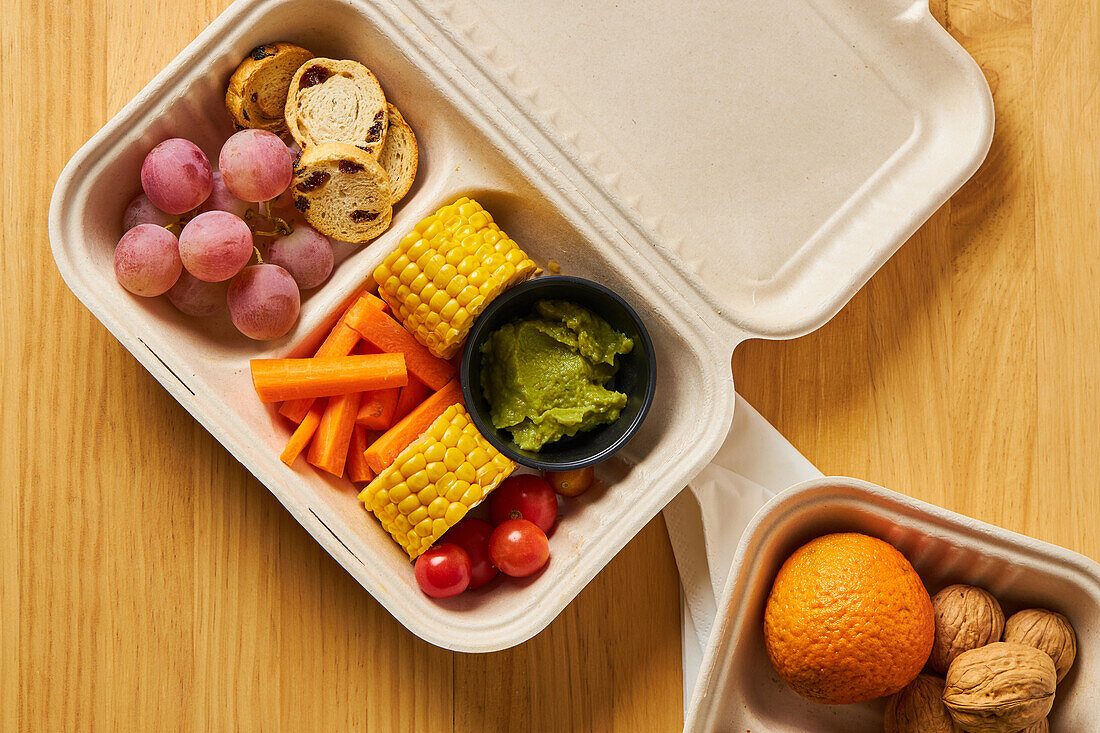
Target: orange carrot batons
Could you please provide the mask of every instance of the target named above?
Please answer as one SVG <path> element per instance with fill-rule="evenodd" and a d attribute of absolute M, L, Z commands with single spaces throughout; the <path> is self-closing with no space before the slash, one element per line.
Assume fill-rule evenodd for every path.
<path fill-rule="evenodd" d="M 253 359 L 250 363 L 254 387 L 261 401 L 267 402 L 320 397 L 405 386 L 409 382 L 403 354 L 373 354 L 299 359 Z"/>
<path fill-rule="evenodd" d="M 361 393 L 355 392 L 331 397 L 325 410 L 311 444 L 307 459 L 309 463 L 338 477 L 343 476 L 346 458 L 350 444 Z"/>
<path fill-rule="evenodd" d="M 347 315 L 346 322 L 365 339 L 383 352 L 405 354 L 407 370 L 435 391 L 441 389 L 454 377 L 456 370 L 452 364 L 435 356 L 399 323 L 383 311 L 384 301 L 370 294 L 365 296 L 367 306 Z"/>
<path fill-rule="evenodd" d="M 400 389 L 399 396 L 393 419 L 395 424 L 401 420 L 433 393 L 431 390 L 413 375 L 409 375 L 409 383 Z"/>
<path fill-rule="evenodd" d="M 329 356 L 345 356 L 351 354 L 361 339 L 360 334 L 346 323 L 347 319 L 359 311 L 370 307 L 370 302 L 366 298 L 367 294 L 365 290 L 342 315 L 314 355 L 318 357 Z M 299 424 L 313 404 L 313 398 L 302 398 L 289 401 L 282 405 L 279 411 L 281 415 Z"/>
<path fill-rule="evenodd" d="M 400 391 L 399 387 L 385 390 L 378 390 L 364 393 L 356 420 L 358 424 L 369 430 L 384 431 L 390 428 L 395 422 L 394 418 Z"/>
<path fill-rule="evenodd" d="M 325 405 L 323 401 L 309 409 L 294 432 L 280 456 L 280 460 L 287 466 L 292 466 L 305 447 L 309 444 L 315 433 L 323 415 Z"/>
<path fill-rule="evenodd" d="M 450 406 L 463 401 L 462 391 L 457 378 L 427 398 L 411 412 L 374 442 L 366 451 L 367 462 L 373 471 L 380 473 L 391 464 L 404 449 L 426 431 L 436 419 L 446 411 Z"/>
<path fill-rule="evenodd" d="M 360 425 L 354 425 L 352 435 L 348 451 L 346 464 L 348 478 L 353 482 L 368 482 L 375 476 L 367 463 L 364 453 L 370 443 L 377 439 L 378 433 L 369 431 Z"/>

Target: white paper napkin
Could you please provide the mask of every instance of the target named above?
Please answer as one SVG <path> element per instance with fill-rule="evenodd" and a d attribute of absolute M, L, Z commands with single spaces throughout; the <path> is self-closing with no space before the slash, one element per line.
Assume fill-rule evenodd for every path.
<path fill-rule="evenodd" d="M 737 396 L 733 423 L 725 442 L 712 462 L 664 509 L 664 517 L 680 574 L 684 695 L 685 708 L 691 699 L 704 649 L 709 640 L 717 610 L 716 601 L 725 585 L 742 532 L 758 509 L 778 492 L 804 480 L 823 475 L 742 398 Z"/>

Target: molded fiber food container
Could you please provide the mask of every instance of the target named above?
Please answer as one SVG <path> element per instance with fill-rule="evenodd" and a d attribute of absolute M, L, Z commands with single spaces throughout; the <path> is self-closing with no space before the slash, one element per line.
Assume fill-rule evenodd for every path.
<path fill-rule="evenodd" d="M 845 530 L 869 534 L 893 544 L 908 557 L 932 595 L 953 582 L 985 587 L 1001 602 L 1006 617 L 1023 608 L 1042 607 L 1061 612 L 1069 618 L 1078 637 L 1078 653 L 1074 666 L 1058 686 L 1054 706 L 1049 718 L 1051 731 L 1100 731 L 1100 572 L 1099 564 L 1077 553 L 965 517 L 857 479 L 829 477 L 804 482 L 778 494 L 755 516 L 741 538 L 686 719 L 685 731 L 867 733 L 883 731 L 884 699 L 856 705 L 828 706 L 802 699 L 779 679 L 766 653 L 762 631 L 765 604 L 771 585 L 783 561 L 802 544 L 821 535 Z"/>
<path fill-rule="evenodd" d="M 50 236 L 57 267 L 74 293 L 196 419 L 257 476 L 331 555 L 404 625 L 429 642 L 454 650 L 484 652 L 516 645 L 543 629 L 635 534 L 711 459 L 728 431 L 735 401 L 729 363 L 735 345 L 748 337 L 792 337 L 812 330 L 832 316 L 916 228 L 974 172 L 986 153 L 993 127 L 990 93 L 976 65 L 918 3 L 779 0 L 768 3 L 694 2 L 690 13 L 669 0 L 638 6 L 602 0 L 569 9 L 518 0 L 237 0 L 74 156 L 57 182 L 50 214 Z M 535 260 L 605 284 L 632 304 L 651 331 L 660 370 L 657 397 L 640 433 L 600 474 L 608 487 L 572 502 L 551 540 L 552 560 L 539 577 L 439 602 L 419 592 L 408 559 L 357 501 L 350 485 L 301 465 L 288 469 L 277 459 L 289 429 L 252 394 L 248 359 L 310 353 L 337 312 L 414 223 L 462 194 L 476 197 Z M 340 247 L 340 261 L 328 284 L 306 296 L 297 328 L 278 342 L 256 343 L 236 335 L 226 319 L 209 325 L 180 315 L 164 298 L 135 299 L 115 283 L 111 262 L 124 206 L 139 190 L 138 173 L 145 152 L 170 135 L 192 138 L 212 159 L 232 130 L 222 104 L 231 71 L 254 45 L 276 40 L 294 41 L 321 55 L 359 60 L 369 66 L 419 136 L 420 168 L 416 185 L 396 210 L 391 230 L 365 248 Z"/>

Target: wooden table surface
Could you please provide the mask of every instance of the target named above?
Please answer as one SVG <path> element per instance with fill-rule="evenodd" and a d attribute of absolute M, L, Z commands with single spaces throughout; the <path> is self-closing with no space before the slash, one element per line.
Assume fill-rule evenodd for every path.
<path fill-rule="evenodd" d="M 121 0 L 12 0 L 1 28 L 3 213 L 0 217 L 0 404 L 2 408 L 0 529 L 0 728 L 36 730 L 513 730 L 670 731 L 681 725 L 681 670 L 676 571 L 663 523 L 656 518 L 544 633 L 516 649 L 480 657 L 440 651 L 407 633 L 310 538 L 271 495 L 198 425 L 78 302 L 61 281 L 48 249 L 47 214 L 51 190 L 66 160 L 229 2 L 155 3 Z M 982 65 L 995 95 L 998 128 L 986 165 L 825 328 L 796 342 L 744 344 L 733 363 L 738 389 L 823 471 L 868 479 L 948 508 L 1099 557 L 1100 392 L 1100 0 L 1030 3 L 1023 0 L 934 0 L 934 13 Z"/>

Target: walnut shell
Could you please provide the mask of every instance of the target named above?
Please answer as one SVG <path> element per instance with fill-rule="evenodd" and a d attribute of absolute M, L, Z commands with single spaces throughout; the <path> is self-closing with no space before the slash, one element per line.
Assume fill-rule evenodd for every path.
<path fill-rule="evenodd" d="M 1033 647 L 1010 642 L 997 642 L 964 652 L 953 661 L 948 670 L 943 699 L 955 721 L 967 733 L 1014 733 L 1039 721 L 1049 713 L 1053 704 L 1056 681 L 1056 670 L 1050 656 Z"/>
<path fill-rule="evenodd" d="M 955 723 L 942 700 L 945 684 L 942 679 L 926 674 L 921 674 L 907 686 L 890 697 L 887 703 L 884 718 L 884 733 L 960 733 L 961 729 Z"/>
<path fill-rule="evenodd" d="M 1021 733 L 1049 733 L 1050 730 L 1049 725 L 1048 718 L 1044 717 L 1039 721 L 1018 732 Z"/>
<path fill-rule="evenodd" d="M 959 584 L 948 586 L 937 593 L 932 599 L 935 624 L 935 638 L 929 662 L 936 671 L 945 673 L 953 660 L 962 653 L 1000 640 L 1004 627 L 1005 619 L 999 603 L 991 594 L 977 587 Z"/>
<path fill-rule="evenodd" d="M 1015 614 L 1008 619 L 1005 626 L 1004 640 L 1034 647 L 1050 655 L 1057 671 L 1057 681 L 1061 682 L 1075 661 L 1077 647 L 1075 633 L 1067 618 L 1062 614 L 1042 609 L 1026 609 Z"/>

